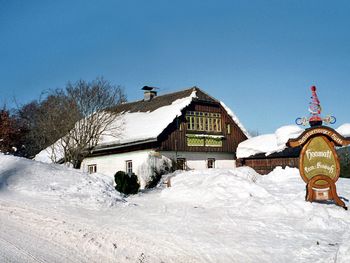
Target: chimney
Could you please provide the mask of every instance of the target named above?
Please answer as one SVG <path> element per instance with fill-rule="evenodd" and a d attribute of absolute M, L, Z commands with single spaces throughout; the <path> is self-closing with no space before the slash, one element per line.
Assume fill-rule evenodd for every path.
<path fill-rule="evenodd" d="M 144 101 L 150 101 L 155 97 L 157 96 L 157 92 L 154 90 L 157 88 L 146 86 L 145 86 L 141 89 L 144 90 Z"/>

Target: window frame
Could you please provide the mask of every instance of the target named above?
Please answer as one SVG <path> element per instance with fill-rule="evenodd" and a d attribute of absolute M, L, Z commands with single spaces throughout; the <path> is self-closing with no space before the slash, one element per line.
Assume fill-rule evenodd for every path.
<path fill-rule="evenodd" d="M 87 164 L 87 169 L 89 174 L 97 173 L 97 164 L 89 164 L 88 166 Z"/>
<path fill-rule="evenodd" d="M 176 158 L 176 170 L 186 170 L 186 165 L 187 167 L 186 161 L 187 163 L 186 158 Z M 180 161 L 182 161 L 182 165 L 180 169 L 179 166 L 180 168 L 179 162 Z"/>
<path fill-rule="evenodd" d="M 207 169 L 211 169 L 215 168 L 215 162 L 216 162 L 215 158 L 208 158 L 207 161 Z M 211 167 L 209 167 L 209 163 L 211 163 Z"/>
<path fill-rule="evenodd" d="M 130 174 L 129 175 L 133 173 L 133 165 L 132 160 L 126 160 L 125 162 L 126 166 L 126 170 L 125 168 L 126 174 Z M 128 165 L 130 164 L 131 166 Z"/>
<path fill-rule="evenodd" d="M 226 125 L 226 130 L 228 135 L 232 134 L 231 133 L 231 125 L 232 124 L 228 123 Z"/>
<path fill-rule="evenodd" d="M 187 130 L 192 131 L 196 131 L 215 132 L 222 132 L 222 114 L 220 113 L 203 112 L 199 111 L 187 111 L 185 116 L 187 124 Z"/>

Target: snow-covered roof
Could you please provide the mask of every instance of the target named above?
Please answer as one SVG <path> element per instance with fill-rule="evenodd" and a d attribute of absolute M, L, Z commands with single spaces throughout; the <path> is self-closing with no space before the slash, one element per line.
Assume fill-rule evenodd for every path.
<path fill-rule="evenodd" d="M 155 140 L 170 123 L 177 117 L 181 115 L 181 111 L 192 102 L 193 98 L 197 98 L 197 90 L 193 89 L 190 94 L 185 97 L 174 100 L 169 105 L 163 105 L 160 107 L 153 110 L 135 112 L 130 110 L 121 112 L 121 118 L 117 119 L 113 125 L 122 127 L 122 129 L 118 135 L 119 136 L 107 135 L 102 136 L 98 146 L 101 147 L 107 145 L 125 144 L 133 142 L 150 140 L 154 139 Z M 159 96 L 145 103 L 143 110 L 147 109 L 147 106 L 155 106 L 151 104 L 160 102 L 154 101 L 158 98 L 163 99 Z"/>
<path fill-rule="evenodd" d="M 233 120 L 238 126 L 247 137 L 247 138 L 251 138 L 251 136 L 244 126 L 233 111 L 228 107 L 221 101 L 220 102 L 220 103 L 223 107 Z"/>
<path fill-rule="evenodd" d="M 350 123 L 346 123 L 342 125 L 337 128 L 336 131 L 344 137 L 350 137 Z"/>
<path fill-rule="evenodd" d="M 189 105 L 194 100 L 207 101 L 221 104 L 233 120 L 249 139 L 250 135 L 233 112 L 223 103 L 218 101 L 196 87 L 155 97 L 150 101 L 141 100 L 134 102 L 122 104 L 115 107 L 111 112 L 121 115 L 111 125 L 109 132 L 101 136 L 100 141 L 94 150 L 105 149 L 111 147 L 120 147 L 127 144 L 136 143 L 141 143 L 158 140 L 157 138 L 167 127 L 174 119 L 182 114 L 182 110 Z M 50 161 L 47 154 L 50 154 L 50 149 L 45 149 L 38 154 L 34 159 L 41 161 Z M 119 134 L 113 134 L 112 130 L 117 130 Z"/>
<path fill-rule="evenodd" d="M 254 155 L 263 153 L 266 156 L 270 155 L 273 153 L 280 152 L 287 148 L 286 144 L 288 140 L 296 138 L 305 131 L 296 125 L 289 125 L 287 126 L 283 126 L 278 129 L 272 134 L 267 134 L 254 137 L 242 142 L 238 145 L 237 152 L 237 158 L 246 158 Z M 350 137 L 350 123 L 347 123 L 340 126 L 336 131 L 344 137 Z"/>

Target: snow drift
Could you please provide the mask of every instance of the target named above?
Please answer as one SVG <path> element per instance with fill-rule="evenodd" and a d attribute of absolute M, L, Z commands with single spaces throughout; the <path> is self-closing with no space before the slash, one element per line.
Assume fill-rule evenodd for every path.
<path fill-rule="evenodd" d="M 122 200 L 121 195 L 115 191 L 111 178 L 100 174 L 89 175 L 62 165 L 47 164 L 26 159 L 0 154 L 0 190 L 13 192 L 30 196 L 38 196 L 44 199 L 57 199 L 58 202 L 68 202 L 79 206 L 83 205 L 89 207 L 104 205 L 111 206 Z"/>

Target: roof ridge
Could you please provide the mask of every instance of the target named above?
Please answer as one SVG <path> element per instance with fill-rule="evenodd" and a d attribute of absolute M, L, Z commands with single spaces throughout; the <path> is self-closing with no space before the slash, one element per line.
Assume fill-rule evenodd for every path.
<path fill-rule="evenodd" d="M 186 88 L 172 92 L 165 93 L 160 95 L 158 95 L 155 97 L 153 98 L 155 99 L 160 97 L 169 95 L 183 92 L 189 90 L 193 89 L 197 89 L 204 93 L 203 91 L 196 86 L 193 86 L 189 88 Z M 117 107 L 121 105 L 125 105 L 139 102 L 143 102 L 145 100 L 143 99 L 138 99 L 140 100 L 136 100 L 128 102 L 121 103 L 121 104 L 115 106 Z M 208 95 L 209 94 L 205 94 L 207 95 L 210 97 L 212 97 Z"/>
<path fill-rule="evenodd" d="M 198 89 L 198 87 L 196 86 L 191 86 L 193 87 L 185 88 L 172 92 L 168 92 L 161 95 L 157 95 L 157 97 L 168 95 L 176 93 L 178 93 L 193 89 Z"/>
<path fill-rule="evenodd" d="M 200 91 L 201 92 L 216 102 L 220 103 L 221 102 L 212 96 L 208 94 L 208 93 L 196 86 L 193 87 L 193 88 Z"/>

